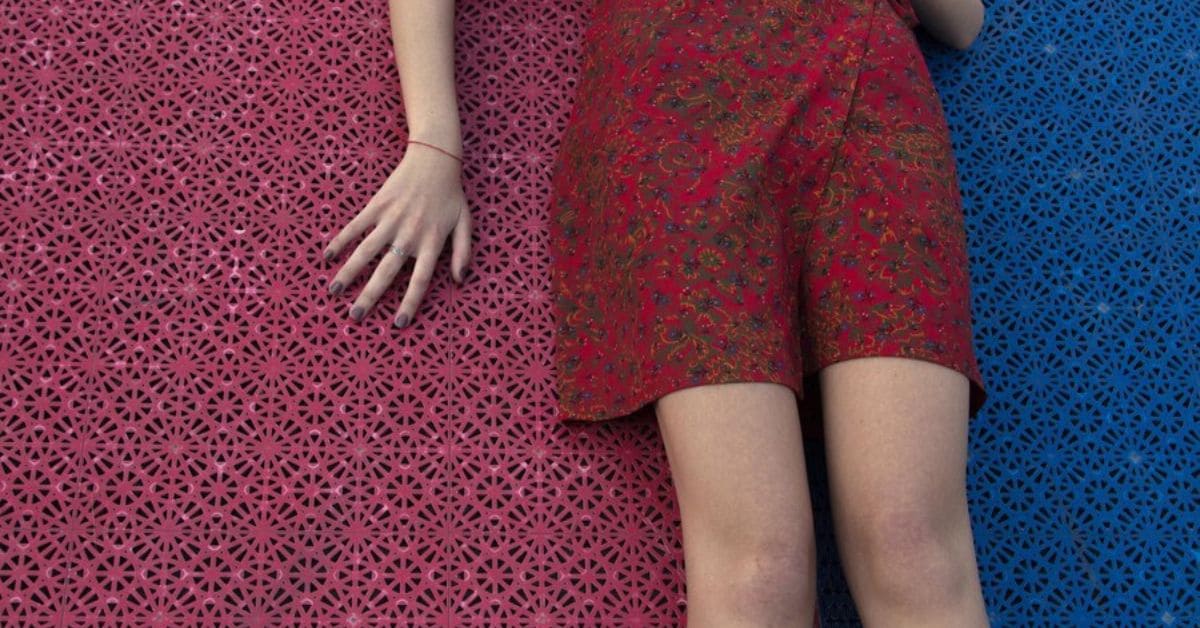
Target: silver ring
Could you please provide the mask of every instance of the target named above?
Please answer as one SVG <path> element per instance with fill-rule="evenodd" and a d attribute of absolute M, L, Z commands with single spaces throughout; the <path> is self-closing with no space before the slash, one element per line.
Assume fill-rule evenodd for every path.
<path fill-rule="evenodd" d="M 393 243 L 390 243 L 388 246 L 390 252 L 402 257 L 405 255 L 404 251 L 400 247 Z"/>

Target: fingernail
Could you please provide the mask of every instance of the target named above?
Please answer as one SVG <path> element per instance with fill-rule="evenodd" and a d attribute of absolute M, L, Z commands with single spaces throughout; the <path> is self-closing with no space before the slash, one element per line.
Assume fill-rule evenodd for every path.
<path fill-rule="evenodd" d="M 359 305 L 354 305 L 350 312 L 350 317 L 356 321 L 360 321 L 362 317 L 364 312 L 364 308 Z"/>
<path fill-rule="evenodd" d="M 333 254 L 332 250 L 326 250 L 323 255 L 324 259 L 327 261 L 331 260 L 333 258 Z"/>
<path fill-rule="evenodd" d="M 409 322 L 409 318 L 407 314 L 401 314 L 395 319 L 394 323 L 397 328 L 402 328 L 406 326 Z"/>
<path fill-rule="evenodd" d="M 343 286 L 340 281 L 334 281 L 329 288 L 330 294 L 336 295 L 341 293 Z"/>

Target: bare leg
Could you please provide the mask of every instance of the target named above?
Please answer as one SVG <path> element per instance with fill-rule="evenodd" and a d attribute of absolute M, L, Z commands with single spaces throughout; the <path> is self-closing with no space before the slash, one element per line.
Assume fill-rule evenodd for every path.
<path fill-rule="evenodd" d="M 816 560 L 811 507 L 795 393 L 784 385 L 760 382 L 733 382 L 684 388 L 665 395 L 656 402 L 656 410 L 680 509 L 690 628 L 797 627 L 814 625 Z"/>
<path fill-rule="evenodd" d="M 974 627 L 988 625 L 975 556 L 965 486 L 967 443 L 968 379 L 960 373 L 932 362 L 909 358 L 872 356 L 836 362 L 820 371 L 831 504 L 838 550 L 860 616 L 866 626 Z"/>

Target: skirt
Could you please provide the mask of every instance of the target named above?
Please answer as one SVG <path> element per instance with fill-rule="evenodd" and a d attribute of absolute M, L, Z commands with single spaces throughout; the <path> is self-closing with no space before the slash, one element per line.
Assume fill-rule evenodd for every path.
<path fill-rule="evenodd" d="M 667 393 L 690 386 L 741 381 L 779 383 L 796 392 L 805 436 L 820 439 L 822 417 L 818 370 L 838 361 L 864 356 L 898 356 L 926 360 L 957 370 L 970 381 L 969 417 L 975 417 L 987 394 L 973 349 L 966 239 L 956 165 L 942 106 L 913 30 L 918 21 L 908 0 L 783 1 L 598 0 L 583 35 L 579 83 L 551 172 L 548 228 L 554 325 L 554 367 L 559 421 L 599 421 L 635 415 L 652 416 L 653 401 Z"/>

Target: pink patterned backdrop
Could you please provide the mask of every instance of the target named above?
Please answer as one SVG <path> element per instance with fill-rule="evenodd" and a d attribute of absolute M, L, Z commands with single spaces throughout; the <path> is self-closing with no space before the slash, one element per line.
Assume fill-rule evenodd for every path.
<path fill-rule="evenodd" d="M 463 625 L 474 623 L 667 625 L 681 621 L 685 605 L 676 503 L 656 426 L 647 420 L 571 426 L 554 423 L 551 302 L 548 294 L 545 215 L 549 169 L 571 100 L 588 3 L 459 1 L 457 12 L 457 60 L 467 191 L 475 218 L 472 275 L 461 288 L 449 280 L 447 248 L 413 326 L 400 331 L 389 325 L 402 293 L 394 289 L 361 324 L 346 315 L 361 280 L 339 298 L 324 289 L 337 266 L 321 261 L 322 246 L 370 197 L 401 157 L 406 133 L 385 2 L 219 2 L 66 1 L 6 2 L 0 10 L 3 297 L 0 368 L 5 395 L 0 433 L 0 619 L 4 624 L 243 625 Z"/>

